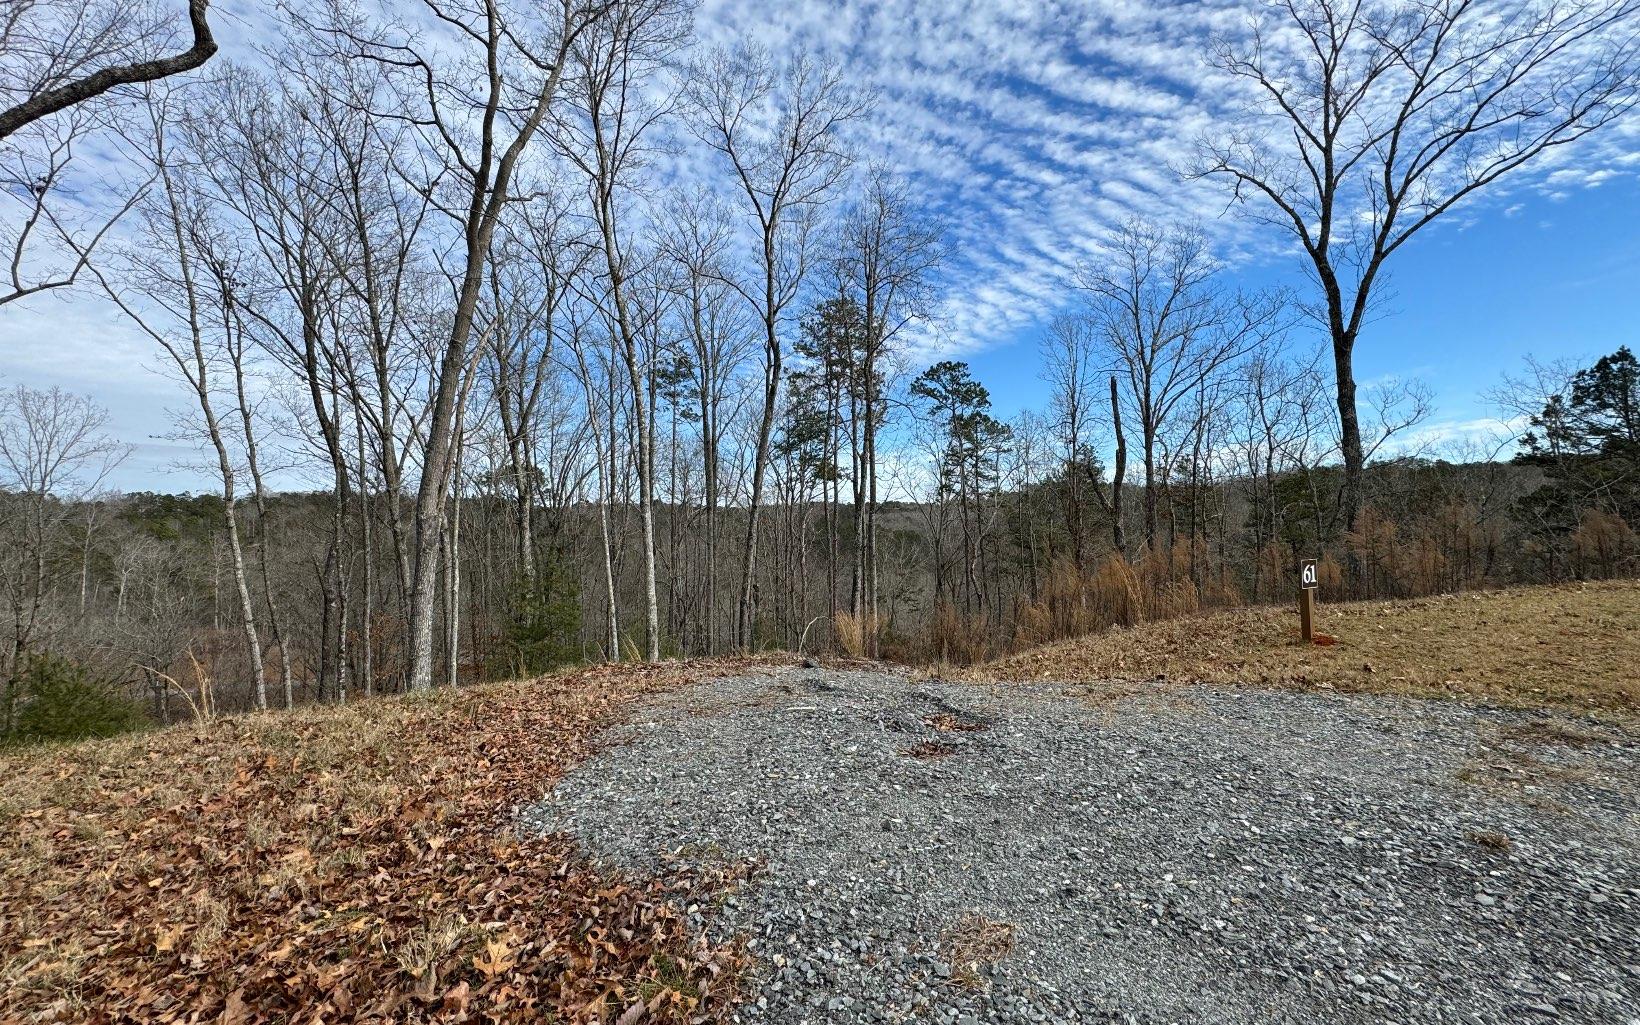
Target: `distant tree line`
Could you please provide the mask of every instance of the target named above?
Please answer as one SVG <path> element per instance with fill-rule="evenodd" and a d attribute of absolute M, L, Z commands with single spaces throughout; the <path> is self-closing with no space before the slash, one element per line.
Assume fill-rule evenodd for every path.
<path fill-rule="evenodd" d="M 1620 117 L 1634 102 L 1632 3 L 1515 6 L 1516 19 L 1483 16 L 1469 5 L 1309 1 L 1270 7 L 1253 53 L 1218 46 L 1212 58 L 1239 90 L 1221 128 L 1204 135 L 1192 176 L 1225 183 L 1253 217 L 1296 239 L 1312 270 L 1313 294 L 1234 289 L 1201 226 L 1133 221 L 1117 226 L 1065 283 L 1063 312 L 1043 335 L 1041 407 L 1004 419 L 966 363 L 917 359 L 938 320 L 963 302 L 940 291 L 948 234 L 896 165 L 858 155 L 873 100 L 837 66 L 805 54 L 697 45 L 684 0 L 423 1 L 433 27 L 409 32 L 389 9 L 313 2 L 269 11 L 281 30 L 256 65 L 223 63 L 200 0 L 184 36 L 158 6 L 33 3 L 6 22 L 7 90 L 0 150 L 11 301 L 48 289 L 92 288 L 124 312 L 187 399 L 176 426 L 216 485 L 211 496 L 111 495 L 104 483 L 125 452 L 90 399 L 13 387 L 0 404 L 0 548 L 8 609 L 3 732 L 15 735 L 47 690 L 119 723 L 134 685 L 159 719 L 527 674 L 566 662 L 787 647 L 916 660 L 970 660 L 1012 646 L 1206 606 L 1286 598 L 1296 558 L 1319 554 L 1328 595 L 1357 598 L 1634 571 L 1635 360 L 1625 348 L 1589 367 L 1534 366 L 1497 397 L 1528 425 L 1513 465 L 1486 451 L 1423 456 L 1429 395 L 1413 381 L 1357 388 L 1352 356 L 1391 257 L 1419 230 L 1505 174 Z M 106 212 L 82 203 L 75 155 L 94 143 L 117 150 L 130 175 Z"/>
<path fill-rule="evenodd" d="M 1116 481 L 1090 445 L 1070 434 L 1067 409 L 1100 393 L 1092 384 L 1078 397 L 1053 384 L 1051 408 L 1000 421 L 965 364 L 946 361 L 884 389 L 894 477 L 867 519 L 856 512 L 853 421 L 813 413 L 849 403 L 849 385 L 817 385 L 825 360 L 792 370 L 792 401 L 777 418 L 754 594 L 758 609 L 750 647 L 832 651 L 913 661 L 970 660 L 1059 637 L 1217 606 L 1290 600 L 1297 558 L 1320 556 L 1325 599 L 1413 596 L 1514 583 L 1611 578 L 1640 571 L 1640 367 L 1626 348 L 1560 377 L 1547 394 L 1511 380 L 1509 397 L 1533 410 L 1514 459 L 1499 462 L 1473 446 L 1370 462 L 1363 510 L 1352 529 L 1343 518 L 1336 435 L 1327 429 L 1325 377 L 1294 356 L 1254 352 L 1198 390 L 1188 413 L 1155 435 L 1157 474 L 1125 485 L 1139 494 L 1117 518 Z M 86 399 L 14 388 L 0 403 L 0 531 L 7 616 L 7 721 L 14 729 L 31 686 L 61 686 L 62 673 L 139 698 L 156 721 L 269 702 L 335 701 L 408 687 L 410 641 L 381 490 L 353 492 L 335 545 L 335 493 L 275 493 L 236 511 L 249 556 L 243 595 L 223 495 L 105 494 L 94 483 L 120 448 L 100 432 L 101 413 Z M 528 473 L 529 509 L 522 513 L 505 439 L 497 434 L 470 443 L 449 541 L 453 568 L 435 603 L 438 682 L 511 678 L 578 661 L 641 657 L 647 586 L 635 465 L 617 462 L 608 496 L 594 482 L 601 458 L 586 438 L 550 440 L 565 460 Z M 654 527 L 662 656 L 732 651 L 738 579 L 715 571 L 692 396 L 661 400 Z M 746 528 L 745 501 L 729 501 L 711 515 L 723 538 Z M 838 302 L 822 301 L 805 324 L 810 340 L 836 325 Z M 730 463 L 744 467 L 756 436 L 748 421 Z M 255 649 L 244 631 L 244 593 L 263 632 Z M 328 604 L 331 549 L 341 551 L 337 605 Z M 1410 418 L 1372 416 L 1376 437 Z M 50 477 L 57 493 L 20 486 Z M 1060 330 L 1043 345 L 1066 346 Z"/>

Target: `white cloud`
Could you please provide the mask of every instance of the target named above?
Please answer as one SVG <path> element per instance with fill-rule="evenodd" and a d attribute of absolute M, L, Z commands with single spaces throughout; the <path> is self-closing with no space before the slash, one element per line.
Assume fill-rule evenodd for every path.
<path fill-rule="evenodd" d="M 1515 442 L 1526 428 L 1526 418 L 1473 417 L 1475 418 L 1439 420 L 1427 423 L 1391 440 L 1380 458 L 1410 455 L 1446 459 L 1459 462 L 1506 458 L 1512 453 Z"/>
<path fill-rule="evenodd" d="M 728 45 L 747 35 L 779 54 L 800 46 L 844 64 L 851 79 L 876 92 L 880 101 L 860 140 L 863 156 L 889 159 L 948 223 L 953 257 L 943 279 L 945 300 L 938 318 L 915 336 L 924 353 L 972 351 L 1010 339 L 1063 305 L 1066 274 L 1128 216 L 1199 218 L 1212 222 L 1236 261 L 1291 250 L 1286 238 L 1260 236 L 1245 224 L 1219 218 L 1225 195 L 1214 186 L 1182 184 L 1175 174 L 1230 95 L 1201 57 L 1210 36 L 1245 34 L 1250 11 L 1240 0 L 1155 4 L 1138 0 L 1049 0 L 1014 4 L 985 0 L 703 0 L 695 21 L 701 47 Z M 94 391 L 135 438 L 164 432 L 161 408 L 177 394 L 157 378 L 135 369 L 148 358 L 145 344 L 106 310 L 84 298 L 0 309 L 0 337 L 8 377 Z M 1640 161 L 1640 125 L 1633 119 L 1572 147 L 1555 151 L 1539 170 L 1507 185 L 1561 199 L 1576 189 L 1599 186 Z M 238 59 L 253 57 L 253 44 L 274 32 L 268 6 L 249 0 L 230 0 L 223 9 L 225 52 Z M 709 176 L 710 160 L 696 153 L 675 158 L 675 174 Z M 1516 217 L 1526 205 L 1516 199 L 1502 213 Z"/>

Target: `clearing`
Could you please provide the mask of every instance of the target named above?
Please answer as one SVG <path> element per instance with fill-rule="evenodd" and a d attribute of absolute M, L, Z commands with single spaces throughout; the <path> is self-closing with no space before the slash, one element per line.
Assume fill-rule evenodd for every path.
<path fill-rule="evenodd" d="M 1629 580 L 1474 592 L 1418 599 L 1321 605 L 1316 628 L 1336 641 L 1330 645 L 1305 645 L 1298 639 L 1296 610 L 1286 607 L 1244 608 L 1156 623 L 1046 645 L 978 667 L 962 675 L 981 680 L 1165 680 L 1234 686 L 1255 685 L 1473 700 L 1514 708 L 1550 707 L 1627 719 L 1640 718 L 1640 581 Z"/>
<path fill-rule="evenodd" d="M 521 814 L 525 830 L 574 835 L 605 864 L 639 872 L 690 869 L 750 877 L 715 904 L 693 908 L 690 924 L 718 942 L 744 936 L 754 960 L 737 1020 L 784 1025 L 868 1022 L 1116 1022 L 1157 1024 L 1577 1022 L 1630 1025 L 1640 1013 L 1640 736 L 1555 717 L 1396 697 L 1312 695 L 1269 690 L 1153 687 L 1122 693 L 1029 683 L 987 687 L 866 672 L 784 668 L 718 680 L 659 698 L 609 737 L 613 745 L 561 780 L 551 797 Z"/>
<path fill-rule="evenodd" d="M 1062 643 L 940 680 L 872 667 L 738 660 L 582 670 L 521 683 L 218 721 L 107 741 L 0 755 L 0 1021 L 534 1021 L 821 1022 L 1437 1023 L 1569 1022 L 1632 1025 L 1640 1018 L 1640 733 L 1636 727 L 1640 586 L 1611 584 L 1325 608 L 1320 624 L 1339 644 L 1300 648 L 1285 610 L 1234 611 Z"/>

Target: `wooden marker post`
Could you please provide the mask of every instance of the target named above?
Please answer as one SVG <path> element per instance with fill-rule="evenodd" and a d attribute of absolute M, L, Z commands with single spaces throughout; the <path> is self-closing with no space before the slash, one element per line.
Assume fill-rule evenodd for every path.
<path fill-rule="evenodd" d="M 1299 604 L 1301 627 L 1301 637 L 1306 643 L 1313 642 L 1314 632 L 1315 600 L 1318 583 L 1317 560 L 1307 559 L 1301 561 Z"/>

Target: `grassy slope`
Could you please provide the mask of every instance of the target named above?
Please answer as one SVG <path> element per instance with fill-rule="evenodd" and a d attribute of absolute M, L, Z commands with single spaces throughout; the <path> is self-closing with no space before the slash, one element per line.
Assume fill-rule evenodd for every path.
<path fill-rule="evenodd" d="M 975 668 L 976 678 L 1010 680 L 1170 679 L 1231 685 L 1257 684 L 1470 699 L 1517 707 L 1551 707 L 1630 719 L 1640 718 L 1640 581 L 1618 581 L 1564 586 L 1520 588 L 1413 600 L 1322 605 L 1316 629 L 1338 641 L 1330 646 L 1303 646 L 1297 636 L 1297 610 L 1286 608 L 1241 609 L 1134 627 L 1042 646 Z"/>
<path fill-rule="evenodd" d="M 744 663 L 725 662 L 583 670 L 529 682 L 220 720 L 116 739 L 0 755 L 0 1010 L 0 1021 L 292 1021 L 424 1021 L 493 1021 L 614 1019 L 640 1001 L 652 1006 L 646 1021 L 718 1020 L 733 993 L 737 954 L 690 937 L 671 901 L 700 880 L 614 879 L 592 870 L 561 837 L 518 841 L 507 830 L 514 805 L 534 798 L 588 751 L 593 732 L 617 719 L 637 696 Z"/>

